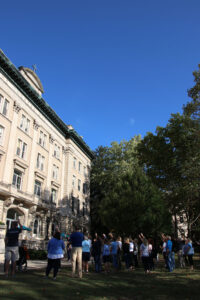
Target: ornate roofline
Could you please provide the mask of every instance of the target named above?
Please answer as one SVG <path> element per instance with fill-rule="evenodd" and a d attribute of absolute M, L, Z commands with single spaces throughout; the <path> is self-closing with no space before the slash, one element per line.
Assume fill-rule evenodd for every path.
<path fill-rule="evenodd" d="M 0 71 L 11 83 L 17 87 L 20 91 L 48 120 L 65 138 L 69 138 L 73 140 L 82 151 L 91 159 L 95 156 L 94 155 L 90 148 L 78 134 L 75 130 L 70 130 L 67 126 L 58 116 L 55 112 L 48 104 L 34 89 L 27 81 L 20 72 L 14 65 L 6 56 L 0 48 Z"/>
<path fill-rule="evenodd" d="M 32 82 L 33 82 L 29 75 L 30 72 L 32 76 L 33 76 L 37 83 L 40 91 L 41 91 L 42 95 L 44 92 L 44 91 L 43 87 L 39 78 L 35 72 L 29 68 L 21 66 L 18 68 L 21 72 L 22 69 L 29 78 Z"/>

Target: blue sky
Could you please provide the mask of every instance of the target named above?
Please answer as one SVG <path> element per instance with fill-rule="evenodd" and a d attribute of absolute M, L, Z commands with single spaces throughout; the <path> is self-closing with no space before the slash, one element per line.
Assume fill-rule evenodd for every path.
<path fill-rule="evenodd" d="M 187 90 L 194 84 L 192 72 L 197 69 L 200 62 L 200 0 L 170 0 L 166 1 L 158 0 L 63 0 L 53 1 L 49 0 L 21 1 L 8 0 L 1 3 L 1 13 L 0 24 L 1 30 L 0 47 L 13 63 L 17 66 L 31 67 L 33 63 L 37 65 L 37 73 L 43 85 L 45 92 L 43 96 L 48 103 L 67 124 L 71 124 L 93 150 L 100 145 L 106 146 L 115 141 L 128 140 L 138 134 L 145 135 L 147 131 L 155 132 L 156 126 L 165 126 L 171 113 L 182 112 L 182 106 L 188 101 Z"/>

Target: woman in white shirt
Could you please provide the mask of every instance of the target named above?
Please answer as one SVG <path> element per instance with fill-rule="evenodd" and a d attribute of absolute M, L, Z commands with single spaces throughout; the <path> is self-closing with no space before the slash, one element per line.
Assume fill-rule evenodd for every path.
<path fill-rule="evenodd" d="M 149 247 L 148 242 L 146 238 L 142 238 L 144 239 L 141 241 L 143 241 L 140 247 L 140 254 L 143 264 L 145 272 L 146 273 L 150 273 L 149 260 Z"/>

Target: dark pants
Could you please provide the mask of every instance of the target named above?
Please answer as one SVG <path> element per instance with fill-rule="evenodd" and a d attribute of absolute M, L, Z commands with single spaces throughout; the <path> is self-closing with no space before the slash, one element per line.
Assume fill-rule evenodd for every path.
<path fill-rule="evenodd" d="M 48 262 L 46 270 L 46 276 L 48 276 L 52 268 L 53 268 L 54 272 L 53 273 L 53 277 L 57 277 L 56 276 L 58 272 L 59 267 L 60 269 L 61 262 L 60 264 L 60 259 L 48 259 Z"/>
<path fill-rule="evenodd" d="M 193 266 L 193 253 L 192 255 L 188 255 L 188 259 L 190 266 Z"/>
<path fill-rule="evenodd" d="M 134 263 L 135 267 L 138 267 L 138 258 L 137 253 L 135 256 L 135 253 L 133 257 L 134 259 Z"/>
<path fill-rule="evenodd" d="M 145 272 L 150 270 L 149 261 L 149 257 L 142 256 L 142 260 Z"/>
<path fill-rule="evenodd" d="M 94 255 L 95 267 L 95 272 L 99 272 L 97 273 L 101 272 L 101 259 L 100 254 L 96 254 Z"/>
<path fill-rule="evenodd" d="M 125 264 L 127 269 L 131 268 L 130 267 L 130 253 L 125 253 L 124 256 Z"/>

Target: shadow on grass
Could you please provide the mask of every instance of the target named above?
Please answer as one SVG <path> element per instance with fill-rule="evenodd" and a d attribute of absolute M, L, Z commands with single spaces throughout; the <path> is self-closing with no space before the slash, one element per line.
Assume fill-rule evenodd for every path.
<path fill-rule="evenodd" d="M 0 276 L 0 299 L 56 299 L 68 299 L 72 300 L 77 299 L 98 300 L 102 299 L 106 300 L 151 299 L 200 299 L 199 294 L 199 286 L 200 274 L 199 270 L 192 271 L 178 269 L 171 273 L 161 269 L 157 270 L 150 275 L 145 275 L 142 269 L 139 269 L 135 271 L 127 272 L 123 271 L 107 275 L 105 274 L 97 274 L 93 272 L 83 276 L 82 280 L 70 277 L 71 275 L 71 269 L 68 267 L 64 267 L 59 273 L 56 281 L 53 281 L 51 277 L 47 279 L 44 276 L 44 271 L 29 271 L 26 273 L 18 273 L 14 279 L 7 280 Z"/>

